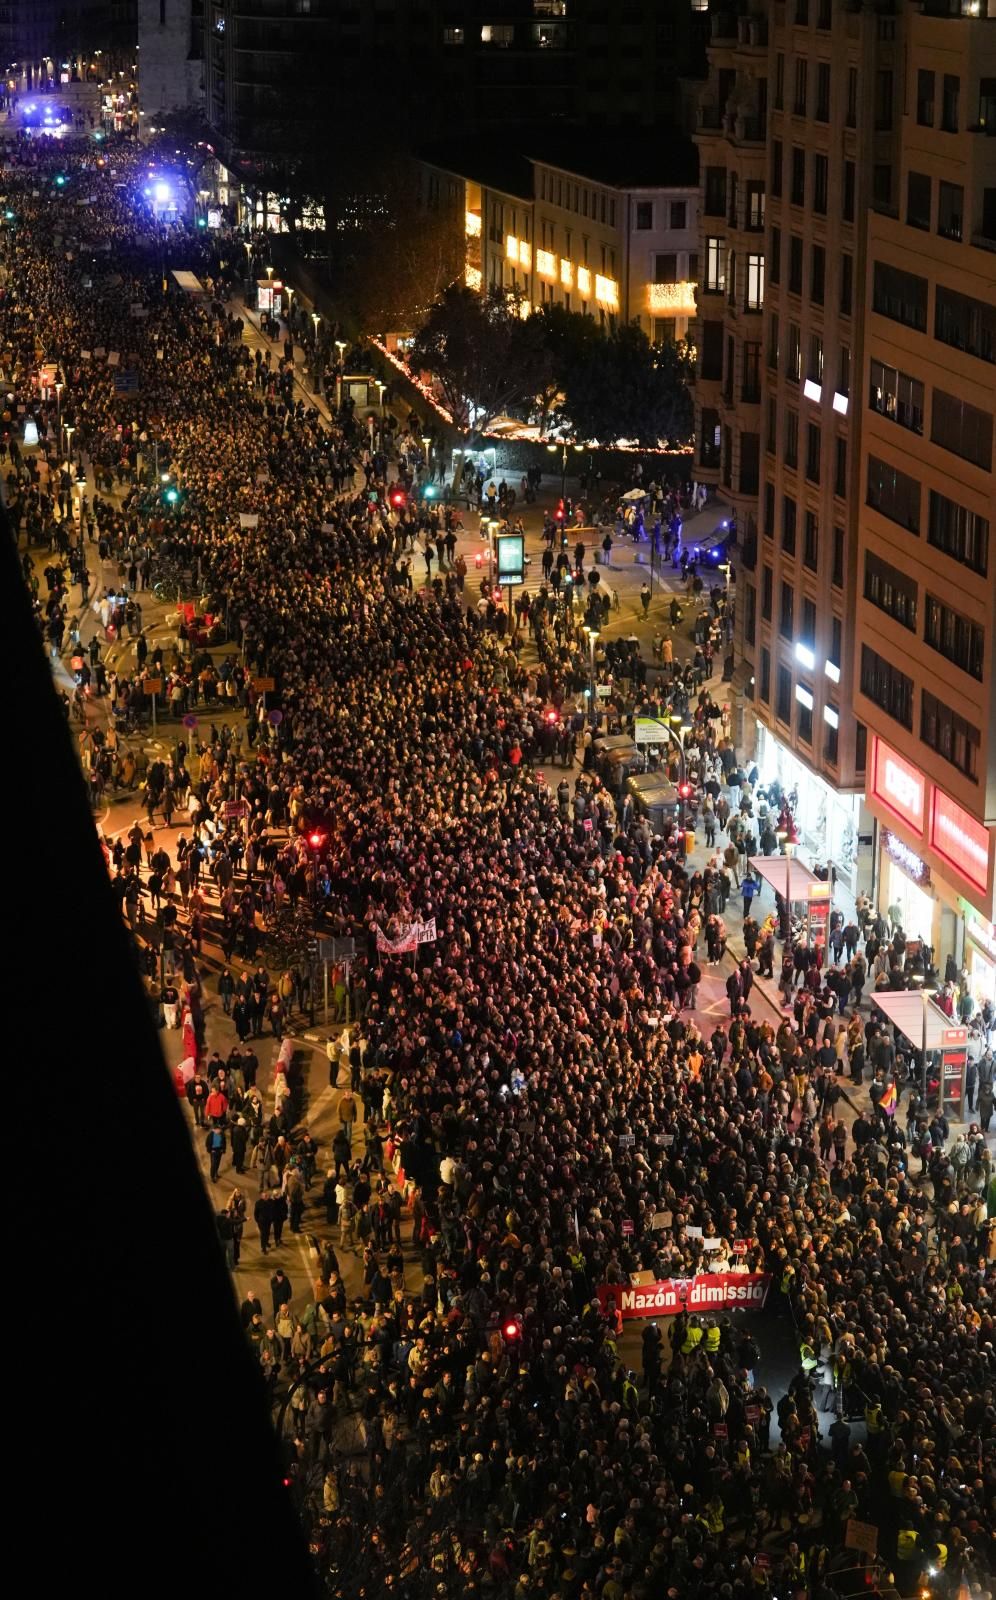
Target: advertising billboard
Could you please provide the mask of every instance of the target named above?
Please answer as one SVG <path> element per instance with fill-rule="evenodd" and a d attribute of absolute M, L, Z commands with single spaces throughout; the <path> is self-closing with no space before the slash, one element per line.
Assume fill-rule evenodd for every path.
<path fill-rule="evenodd" d="M 876 801 L 916 834 L 922 836 L 925 818 L 926 779 L 919 770 L 884 741 L 876 736 L 873 741 L 870 794 Z"/>
<path fill-rule="evenodd" d="M 500 586 L 517 586 L 524 582 L 524 536 L 517 534 L 499 535 L 495 541 L 497 558 L 497 581 Z"/>

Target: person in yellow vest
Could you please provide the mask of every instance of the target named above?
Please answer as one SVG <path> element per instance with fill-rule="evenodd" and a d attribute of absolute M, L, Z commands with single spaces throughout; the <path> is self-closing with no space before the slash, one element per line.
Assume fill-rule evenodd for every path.
<path fill-rule="evenodd" d="M 920 1554 L 919 1541 L 919 1535 L 915 1529 L 908 1527 L 901 1527 L 898 1533 L 897 1542 L 897 1559 L 901 1562 L 912 1562 L 917 1560 Z"/>
<path fill-rule="evenodd" d="M 623 1407 L 634 1414 L 638 1412 L 639 1404 L 639 1396 L 634 1371 L 628 1370 L 624 1379 L 621 1396 Z"/>
<path fill-rule="evenodd" d="M 703 1341 L 703 1331 L 700 1319 L 693 1317 L 690 1321 L 681 1345 L 681 1355 L 692 1355 Z"/>
<path fill-rule="evenodd" d="M 815 1370 L 818 1365 L 818 1360 L 815 1350 L 809 1342 L 804 1340 L 800 1345 L 800 1361 L 803 1373 L 807 1376 Z"/>
<path fill-rule="evenodd" d="M 705 1514 L 706 1525 L 710 1533 L 715 1537 L 723 1534 L 725 1526 L 725 1516 L 723 1502 L 717 1493 L 706 1503 Z"/>
<path fill-rule="evenodd" d="M 719 1353 L 721 1338 L 721 1331 L 714 1318 L 710 1317 L 706 1320 L 705 1337 L 705 1347 L 707 1355 L 711 1357 Z"/>

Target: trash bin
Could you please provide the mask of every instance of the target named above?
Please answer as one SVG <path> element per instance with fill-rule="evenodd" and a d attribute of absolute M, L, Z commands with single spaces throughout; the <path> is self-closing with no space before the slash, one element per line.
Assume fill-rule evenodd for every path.
<path fill-rule="evenodd" d="M 685 854 L 686 858 L 691 854 L 695 847 L 696 837 L 694 830 L 685 830 Z"/>

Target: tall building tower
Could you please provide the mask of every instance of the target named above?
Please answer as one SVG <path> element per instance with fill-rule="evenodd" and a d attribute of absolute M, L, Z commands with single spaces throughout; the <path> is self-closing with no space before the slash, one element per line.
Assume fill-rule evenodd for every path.
<path fill-rule="evenodd" d="M 203 11 L 197 0 L 138 0 L 138 85 L 141 134 L 146 135 L 157 125 L 157 120 L 170 111 L 203 108 Z"/>
<path fill-rule="evenodd" d="M 700 174 L 700 227 L 697 272 L 698 320 L 692 334 L 699 354 L 695 391 L 695 478 L 716 491 L 736 519 L 741 567 L 752 573 L 756 565 L 762 386 L 762 317 L 765 289 L 766 146 L 768 103 L 768 9 L 756 0 L 741 12 L 713 12 L 709 19 L 708 74 L 699 96 L 696 135 Z M 741 710 L 753 667 L 752 644 L 744 639 L 744 607 L 738 607 L 736 706 Z"/>
<path fill-rule="evenodd" d="M 996 2 L 990 0 L 924 0 L 904 7 L 899 151 L 889 185 L 878 179 L 868 220 L 863 361 L 854 368 L 853 406 L 863 410 L 858 474 L 857 633 L 853 648 L 855 714 L 869 729 L 867 799 L 877 822 L 879 903 L 899 906 L 906 931 L 967 965 L 977 997 L 996 1000 L 996 936 L 994 932 L 994 840 L 996 833 L 996 575 L 994 445 L 996 402 Z"/>

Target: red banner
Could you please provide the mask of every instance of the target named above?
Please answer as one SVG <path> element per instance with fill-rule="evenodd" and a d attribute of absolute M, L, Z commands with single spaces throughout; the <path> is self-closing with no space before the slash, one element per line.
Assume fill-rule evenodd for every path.
<path fill-rule="evenodd" d="M 734 1308 L 757 1311 L 763 1308 L 771 1281 L 770 1273 L 729 1273 L 699 1274 L 692 1278 L 662 1280 L 635 1287 L 623 1285 L 602 1285 L 596 1290 L 602 1312 L 619 1312 L 624 1320 L 676 1315 L 683 1311 L 701 1312 Z"/>

